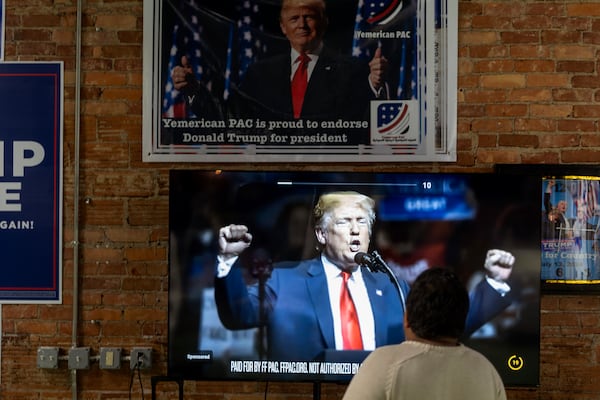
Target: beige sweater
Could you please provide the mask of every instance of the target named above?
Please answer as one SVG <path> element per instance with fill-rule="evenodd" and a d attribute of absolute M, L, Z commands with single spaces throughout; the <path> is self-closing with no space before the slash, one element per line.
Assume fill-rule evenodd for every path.
<path fill-rule="evenodd" d="M 379 347 L 368 356 L 350 383 L 342 400 L 490 400 L 506 400 L 506 395 L 502 381 L 494 366 L 481 354 L 463 345 L 455 346 L 436 346 L 414 341 L 406 341 L 398 345 Z"/>

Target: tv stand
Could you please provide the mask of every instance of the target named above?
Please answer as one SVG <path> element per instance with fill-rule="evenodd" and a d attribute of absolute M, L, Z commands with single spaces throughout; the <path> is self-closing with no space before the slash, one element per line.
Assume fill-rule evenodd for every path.
<path fill-rule="evenodd" d="M 152 400 L 156 400 L 156 389 L 157 385 L 161 382 L 176 382 L 178 385 L 179 400 L 183 400 L 184 396 L 184 378 L 165 376 L 151 376 L 151 388 L 152 392 L 151 397 Z M 313 382 L 313 400 L 320 400 L 321 396 L 321 382 Z"/>
<path fill-rule="evenodd" d="M 321 383 L 319 382 L 314 382 L 313 385 L 313 400 L 320 400 L 321 390 Z"/>

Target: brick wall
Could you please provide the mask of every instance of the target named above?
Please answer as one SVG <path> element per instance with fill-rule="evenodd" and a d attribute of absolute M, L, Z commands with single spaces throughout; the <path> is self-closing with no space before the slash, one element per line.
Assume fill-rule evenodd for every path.
<path fill-rule="evenodd" d="M 168 170 L 174 165 L 141 163 L 143 1 L 88 0 L 83 2 L 81 150 L 80 202 L 79 292 L 73 293 L 73 248 L 75 52 L 76 3 L 69 0 L 6 0 L 6 27 L 5 60 L 61 60 L 65 62 L 64 305 L 2 305 L 1 397 L 5 399 L 63 399 L 71 397 L 72 376 L 63 360 L 57 370 L 36 369 L 36 350 L 41 346 L 60 346 L 62 357 L 72 344 L 72 307 L 74 295 L 80 300 L 77 346 L 90 346 L 93 355 L 102 347 L 121 347 L 126 354 L 134 345 L 153 348 L 154 368 L 141 374 L 142 386 L 135 380 L 132 397 L 141 399 L 141 389 L 150 399 L 150 376 L 166 373 L 167 308 Z M 459 57 L 458 162 L 450 165 L 380 165 L 377 170 L 434 169 L 488 170 L 496 163 L 595 163 L 600 161 L 600 57 L 600 1 L 497 1 L 478 0 L 459 2 Z M 588 399 L 600 397 L 600 319 L 600 299 L 596 296 L 544 296 L 542 300 L 541 385 L 538 389 L 509 389 L 508 399 Z M 267 389 L 271 398 L 312 398 L 311 384 L 292 384 L 186 382 L 186 398 L 219 399 L 261 399 Z M 131 375 L 128 366 L 115 371 L 100 370 L 95 362 L 90 369 L 77 372 L 78 397 L 91 400 L 128 398 Z M 339 385 L 323 385 L 322 399 L 340 399 L 344 389 Z M 159 399 L 176 398 L 176 384 L 164 383 L 159 386 Z M 315 166 L 295 166 L 310 169 Z"/>

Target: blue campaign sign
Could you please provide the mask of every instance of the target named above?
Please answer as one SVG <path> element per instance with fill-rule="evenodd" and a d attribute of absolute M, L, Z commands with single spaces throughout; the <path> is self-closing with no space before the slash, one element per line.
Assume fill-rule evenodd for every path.
<path fill-rule="evenodd" d="M 44 63 L 16 63 L 0 63 L 0 251 L 2 255 L 0 262 L 0 303 L 61 303 L 62 263 L 62 174 L 63 78 L 63 66 L 62 62 Z"/>

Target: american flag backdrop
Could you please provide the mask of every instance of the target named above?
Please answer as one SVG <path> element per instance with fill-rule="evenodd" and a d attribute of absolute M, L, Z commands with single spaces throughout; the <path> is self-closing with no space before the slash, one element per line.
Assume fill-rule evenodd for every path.
<path fill-rule="evenodd" d="M 170 73 L 176 65 L 180 65 L 182 56 L 186 57 L 199 84 L 212 96 L 215 103 L 219 103 L 228 98 L 231 86 L 238 77 L 231 74 L 240 58 L 235 52 L 235 48 L 241 51 L 241 46 L 253 46 L 252 41 L 239 40 L 244 37 L 251 37 L 251 12 L 257 12 L 258 8 L 252 4 L 253 0 L 239 1 L 237 17 L 217 12 L 205 6 L 198 0 L 181 0 L 177 1 L 165 0 L 165 4 L 173 16 L 172 32 L 170 39 L 171 43 L 168 64 L 163 72 L 165 77 L 162 113 L 164 117 L 187 118 L 196 117 L 185 105 L 185 98 L 174 88 Z M 251 59 L 244 59 L 247 64 L 251 63 Z M 235 39 L 238 34 L 239 45 Z"/>
<path fill-rule="evenodd" d="M 234 0 L 221 2 L 227 6 L 217 11 L 209 6 L 206 1 L 194 0 L 165 0 L 166 5 L 174 16 L 168 65 L 163 73 L 164 77 L 163 116 L 170 117 L 191 118 L 195 117 L 185 106 L 185 100 L 173 86 L 170 73 L 174 66 L 179 65 L 183 55 L 187 56 L 192 66 L 193 72 L 200 83 L 214 98 L 214 102 L 226 102 L 242 81 L 249 66 L 258 59 L 273 54 L 281 49 L 282 45 L 288 43 L 279 32 L 275 34 L 264 31 L 260 6 L 265 3 L 273 9 L 273 3 L 265 0 Z"/>
<path fill-rule="evenodd" d="M 192 118 L 196 116 L 185 105 L 185 101 L 181 93 L 174 88 L 170 73 L 175 66 L 180 64 L 183 56 L 187 57 L 190 66 L 200 85 L 204 86 L 208 92 L 216 96 L 222 97 L 223 93 L 216 94 L 214 89 L 219 86 L 217 81 L 222 79 L 227 61 L 227 54 L 219 53 L 219 49 L 226 49 L 226 46 L 217 47 L 211 38 L 227 38 L 232 28 L 231 21 L 201 7 L 196 0 L 182 1 L 177 2 L 165 1 L 175 16 L 171 36 L 171 43 L 165 83 L 162 112 L 164 117 L 187 118 Z"/>
<path fill-rule="evenodd" d="M 574 201 L 578 208 L 582 207 L 584 211 L 586 218 L 590 218 L 594 216 L 598 213 L 598 197 L 600 188 L 598 180 L 590 180 L 585 179 L 576 181 L 576 189 L 573 195 L 575 199 Z"/>
<path fill-rule="evenodd" d="M 240 62 L 239 69 L 239 79 L 242 80 L 247 69 L 257 58 L 257 56 L 267 51 L 266 45 L 261 39 L 261 33 L 263 30 L 262 24 L 255 22 L 259 20 L 258 16 L 260 11 L 259 5 L 255 1 L 249 0 L 242 0 L 240 10 L 241 10 L 240 17 L 237 23 L 238 27 L 240 48 L 239 53 Z"/>
<path fill-rule="evenodd" d="M 163 99 L 162 110 L 163 117 L 178 118 L 182 118 L 187 116 L 186 113 L 185 101 L 181 92 L 174 88 L 171 76 L 169 74 L 165 86 L 165 94 Z M 179 29 L 179 25 L 176 25 L 173 29 L 173 44 L 171 47 L 168 68 L 169 72 L 176 66 L 179 61 L 177 58 L 177 49 L 176 40 Z"/>

